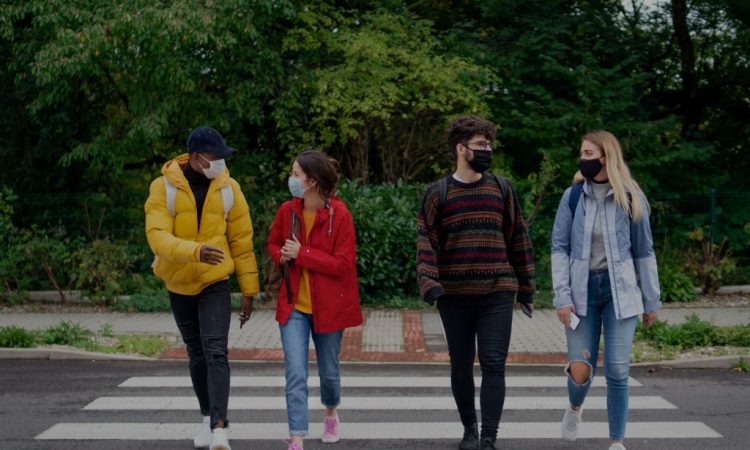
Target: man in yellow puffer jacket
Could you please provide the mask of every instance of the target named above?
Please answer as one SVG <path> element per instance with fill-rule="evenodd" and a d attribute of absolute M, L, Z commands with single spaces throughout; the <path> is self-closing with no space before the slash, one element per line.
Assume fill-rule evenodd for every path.
<path fill-rule="evenodd" d="M 203 426 L 194 440 L 195 447 L 208 447 L 212 450 L 229 450 L 227 411 L 229 391 L 228 338 L 231 310 L 228 276 L 235 271 L 242 296 L 240 315 L 241 326 L 248 320 L 252 311 L 252 297 L 259 292 L 258 270 L 252 242 L 253 230 L 247 202 L 237 182 L 229 176 L 224 159 L 235 152 L 214 128 L 200 127 L 192 131 L 187 142 L 188 152 L 164 164 L 161 176 L 151 183 L 149 196 L 145 204 L 147 240 L 155 256 L 153 267 L 155 275 L 165 282 L 174 316 L 188 352 L 191 378 L 203 417 Z"/>

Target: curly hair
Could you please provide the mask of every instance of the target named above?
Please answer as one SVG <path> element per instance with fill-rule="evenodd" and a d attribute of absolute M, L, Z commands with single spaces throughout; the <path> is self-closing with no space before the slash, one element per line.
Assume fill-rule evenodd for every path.
<path fill-rule="evenodd" d="M 476 116 L 469 115 L 457 118 L 450 124 L 446 131 L 446 140 L 454 157 L 456 154 L 456 145 L 460 143 L 467 143 L 474 135 L 481 135 L 491 142 L 494 141 L 496 134 L 496 124 Z"/>

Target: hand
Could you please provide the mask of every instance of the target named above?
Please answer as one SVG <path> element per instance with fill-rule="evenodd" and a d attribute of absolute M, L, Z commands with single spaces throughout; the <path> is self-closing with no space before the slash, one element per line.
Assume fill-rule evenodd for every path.
<path fill-rule="evenodd" d="M 224 260 L 224 251 L 220 248 L 208 245 L 203 245 L 200 250 L 200 262 L 205 263 L 211 265 L 216 265 L 222 263 Z"/>
<path fill-rule="evenodd" d="M 292 239 L 287 239 L 284 245 L 281 250 L 282 257 L 286 257 L 288 262 L 288 260 L 297 259 L 301 245 L 296 236 L 292 234 Z"/>
<path fill-rule="evenodd" d="M 655 323 L 657 319 L 657 313 L 654 311 L 649 312 L 643 313 L 642 318 L 644 326 L 648 327 Z"/>
<path fill-rule="evenodd" d="M 241 329 L 249 319 L 252 313 L 252 305 L 253 297 L 249 296 L 244 296 L 241 298 L 239 318 L 240 324 Z"/>
<path fill-rule="evenodd" d="M 288 261 L 289 263 L 289 258 L 286 257 L 282 255 L 280 258 L 279 263 L 282 264 L 282 265 L 287 263 Z"/>
<path fill-rule="evenodd" d="M 574 313 L 576 312 L 575 306 L 573 305 L 568 306 L 557 309 L 558 320 L 563 323 L 565 327 L 569 327 L 569 316 L 571 312 Z"/>

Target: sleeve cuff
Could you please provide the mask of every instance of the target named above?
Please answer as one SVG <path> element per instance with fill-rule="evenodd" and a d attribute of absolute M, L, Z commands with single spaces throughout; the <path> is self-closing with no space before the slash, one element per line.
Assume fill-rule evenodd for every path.
<path fill-rule="evenodd" d="M 424 295 L 424 299 L 428 304 L 433 305 L 438 298 L 444 295 L 444 291 L 442 286 L 435 286 L 428 290 Z"/>
<path fill-rule="evenodd" d="M 519 303 L 528 304 L 532 304 L 533 302 L 533 294 L 523 293 L 519 292 L 516 297 L 516 301 Z"/>

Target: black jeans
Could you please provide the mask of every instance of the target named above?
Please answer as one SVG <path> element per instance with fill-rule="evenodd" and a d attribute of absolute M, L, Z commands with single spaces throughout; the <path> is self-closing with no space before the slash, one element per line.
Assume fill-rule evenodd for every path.
<path fill-rule="evenodd" d="M 481 437 L 496 438 L 505 398 L 505 365 L 509 347 L 511 333 L 513 298 L 504 296 L 491 303 L 472 306 L 454 305 L 438 302 L 438 307 L 448 343 L 451 366 L 451 386 L 462 424 L 468 426 L 478 422 L 475 407 L 475 391 L 473 367 L 477 347 L 482 375 L 482 383 L 480 391 L 480 405 L 482 418 L 481 429 Z"/>
<path fill-rule="evenodd" d="M 221 420 L 228 427 L 227 415 L 230 381 L 230 371 L 228 363 L 228 336 L 231 313 L 229 282 L 225 280 L 206 287 L 202 292 L 196 295 L 183 295 L 169 292 L 170 304 L 178 327 L 188 352 L 190 373 L 194 391 L 198 399 L 202 415 L 211 417 L 211 429 Z"/>

